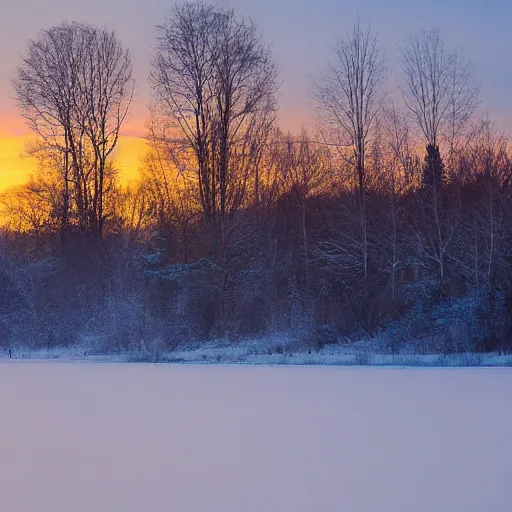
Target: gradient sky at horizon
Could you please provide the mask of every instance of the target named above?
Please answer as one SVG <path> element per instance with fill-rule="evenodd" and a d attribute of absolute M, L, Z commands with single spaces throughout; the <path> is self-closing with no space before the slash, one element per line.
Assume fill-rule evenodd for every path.
<path fill-rule="evenodd" d="M 512 19 L 512 2 L 505 0 L 432 0 L 425 2 L 410 0 L 230 0 L 222 3 L 238 8 L 243 15 L 250 16 L 262 30 L 265 40 L 272 44 L 275 57 L 281 70 L 280 122 L 283 129 L 294 131 L 310 122 L 311 108 L 309 97 L 311 78 L 317 74 L 329 56 L 329 48 L 337 34 L 343 35 L 354 22 L 358 12 L 363 22 L 370 22 L 376 32 L 394 70 L 389 84 L 392 89 L 398 74 L 394 60 L 406 35 L 422 28 L 439 27 L 452 47 L 462 48 L 475 62 L 477 78 L 482 82 L 481 110 L 497 123 L 500 128 L 512 133 L 512 56 L 508 53 L 512 45 L 512 33 L 509 26 Z M 0 0 L 0 188 L 22 180 L 34 163 L 19 158 L 27 131 L 18 113 L 10 80 L 29 39 L 36 37 L 39 31 L 63 21 L 82 21 L 115 29 L 122 41 L 131 50 L 137 93 L 125 130 L 125 139 L 117 155 L 129 176 L 136 175 L 139 154 L 143 152 L 144 143 L 136 138 L 143 134 L 149 90 L 146 79 L 149 68 L 149 56 L 155 35 L 155 25 L 161 23 L 176 2 L 156 0 Z"/>

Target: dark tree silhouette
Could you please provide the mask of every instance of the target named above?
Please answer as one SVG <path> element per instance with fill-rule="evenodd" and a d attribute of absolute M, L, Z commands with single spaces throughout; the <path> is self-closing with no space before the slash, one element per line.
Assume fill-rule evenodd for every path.
<path fill-rule="evenodd" d="M 63 23 L 42 32 L 35 40 L 29 42 L 27 49 L 13 81 L 18 105 L 31 130 L 38 136 L 38 142 L 31 150 L 46 161 L 51 160 L 61 176 L 61 197 L 60 213 L 62 242 L 69 225 L 73 223 L 80 228 L 92 232 L 101 240 L 105 219 L 105 192 L 113 174 L 109 159 L 118 142 L 121 128 L 128 112 L 133 93 L 133 86 L 131 62 L 128 50 L 123 47 L 115 32 L 80 23 Z"/>
<path fill-rule="evenodd" d="M 426 147 L 426 153 L 424 161 L 423 170 L 422 182 L 424 186 L 439 188 L 446 183 L 447 179 L 445 167 L 441 157 L 439 147 L 429 143 Z"/>

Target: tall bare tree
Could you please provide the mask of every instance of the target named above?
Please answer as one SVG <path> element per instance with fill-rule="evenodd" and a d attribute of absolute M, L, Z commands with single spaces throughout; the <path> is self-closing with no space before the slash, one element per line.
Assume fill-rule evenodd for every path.
<path fill-rule="evenodd" d="M 78 84 L 78 97 L 76 102 L 77 120 L 86 135 L 92 151 L 93 161 L 91 176 L 84 176 L 84 196 L 88 199 L 89 226 L 101 237 L 105 220 L 104 211 L 104 189 L 109 170 L 108 159 L 118 142 L 121 128 L 129 109 L 133 95 L 132 69 L 129 51 L 124 48 L 114 31 L 92 27 L 84 27 L 85 61 L 80 70 Z"/>
<path fill-rule="evenodd" d="M 365 174 L 365 159 L 368 142 L 382 100 L 382 86 L 386 78 L 386 68 L 383 54 L 378 45 L 378 40 L 369 27 L 362 27 L 359 18 L 345 39 L 339 38 L 334 47 L 334 55 L 327 65 L 327 69 L 314 84 L 314 96 L 318 104 L 320 117 L 324 124 L 342 145 L 350 145 L 352 152 L 351 162 L 356 171 L 360 196 L 364 196 Z"/>
<path fill-rule="evenodd" d="M 427 145 L 437 148 L 443 138 L 448 144 L 451 153 L 454 149 L 456 140 L 475 111 L 478 104 L 479 84 L 474 78 L 474 64 L 460 51 L 450 51 L 443 36 L 437 29 L 425 30 L 414 36 L 410 36 L 401 50 L 401 64 L 405 85 L 403 92 L 404 101 L 421 131 Z"/>
<path fill-rule="evenodd" d="M 62 175 L 64 185 L 61 218 L 61 232 L 62 238 L 67 229 L 69 210 L 70 156 L 71 148 L 75 146 L 73 123 L 74 88 L 77 81 L 79 60 L 71 58 L 74 49 L 80 48 L 80 44 L 76 41 L 78 34 L 68 25 L 61 25 L 42 32 L 36 40 L 30 42 L 13 81 L 19 107 L 30 128 L 38 135 L 42 142 L 38 147 L 55 152 L 62 161 Z"/>
<path fill-rule="evenodd" d="M 326 70 L 314 84 L 314 96 L 317 102 L 321 121 L 326 129 L 336 137 L 336 141 L 341 145 L 348 145 L 352 149 L 348 159 L 356 172 L 360 214 L 362 239 L 362 254 L 364 274 L 366 279 L 368 274 L 368 234 L 366 214 L 366 186 L 365 163 L 369 140 L 382 101 L 382 89 L 387 73 L 383 54 L 379 47 L 377 38 L 373 33 L 370 26 L 363 28 L 358 18 L 352 30 L 345 39 L 338 39 L 334 47 L 334 56 L 329 62 Z"/>
<path fill-rule="evenodd" d="M 423 203 L 424 232 L 432 258 L 438 264 L 440 280 L 444 280 L 446 273 L 446 264 L 454 236 L 454 231 L 458 223 L 457 215 L 448 207 L 454 205 L 439 188 L 446 180 L 446 173 L 440 150 L 441 141 L 446 144 L 449 152 L 448 159 L 450 171 L 453 171 L 456 140 L 477 108 L 479 87 L 473 76 L 473 63 L 458 51 L 450 51 L 444 38 L 437 29 L 423 30 L 417 36 L 410 36 L 401 51 L 401 62 L 405 85 L 403 95 L 405 103 L 422 134 L 426 145 L 426 154 L 423 181 L 424 186 Z"/>
<path fill-rule="evenodd" d="M 263 43 L 256 27 L 252 21 L 242 18 L 235 10 L 206 4 L 188 2 L 174 8 L 171 16 L 158 28 L 158 40 L 153 59 L 150 79 L 155 95 L 157 107 L 170 122 L 162 137 L 174 142 L 175 151 L 193 154 L 193 165 L 196 171 L 200 198 L 205 217 L 222 225 L 225 218 L 235 212 L 244 199 L 249 177 L 257 165 L 262 141 L 261 134 L 268 133 L 261 127 L 268 124 L 276 109 L 277 71 L 270 49 Z"/>
<path fill-rule="evenodd" d="M 120 131 L 129 108 L 133 92 L 132 72 L 129 52 L 124 48 L 114 32 L 79 23 L 62 23 L 43 32 L 29 44 L 13 82 L 19 107 L 29 126 L 39 137 L 38 152 L 53 153 L 55 160 L 59 162 L 62 179 L 62 194 L 61 231 L 63 235 L 68 227 L 71 209 L 75 211 L 80 227 L 93 231 L 101 239 L 104 222 L 103 202 L 106 175 L 112 167 L 106 163 L 118 141 Z"/>

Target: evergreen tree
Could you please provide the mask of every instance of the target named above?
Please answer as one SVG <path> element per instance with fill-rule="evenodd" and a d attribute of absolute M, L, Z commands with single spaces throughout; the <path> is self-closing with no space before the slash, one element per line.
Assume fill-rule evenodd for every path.
<path fill-rule="evenodd" d="M 439 148 L 437 145 L 429 144 L 426 147 L 426 154 L 423 169 L 423 186 L 433 186 L 437 188 L 446 183 L 446 170 L 440 154 Z"/>

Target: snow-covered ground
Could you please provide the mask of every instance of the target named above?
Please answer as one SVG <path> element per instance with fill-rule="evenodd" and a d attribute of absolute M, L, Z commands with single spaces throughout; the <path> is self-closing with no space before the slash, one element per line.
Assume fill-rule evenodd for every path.
<path fill-rule="evenodd" d="M 352 366 L 394 366 L 398 367 L 411 366 L 439 367 L 482 366 L 512 366 L 512 354 L 462 352 L 442 354 L 430 351 L 414 343 L 404 344 L 399 353 L 391 353 L 384 339 L 379 338 L 329 344 L 317 349 L 301 345 L 294 336 L 276 334 L 260 338 L 236 340 L 214 340 L 192 343 L 183 343 L 171 350 L 162 349 L 159 345 L 142 344 L 118 351 L 108 350 L 92 338 L 69 346 L 35 350 L 22 346 L 12 347 L 11 352 L 12 359 L 33 360 L 52 360 L 82 362 L 107 362 L 111 363 L 132 362 L 210 363 L 274 365 L 329 365 Z M 8 349 L 0 349 L 0 361 L 10 358 Z"/>
<path fill-rule="evenodd" d="M 370 511 L 387 512 L 507 512 L 511 510 L 510 479 L 512 472 L 512 369 L 414 369 L 325 367 L 92 364 L 37 362 L 3 362 L 0 367 L 0 510 L 8 512 L 231 512 Z"/>

